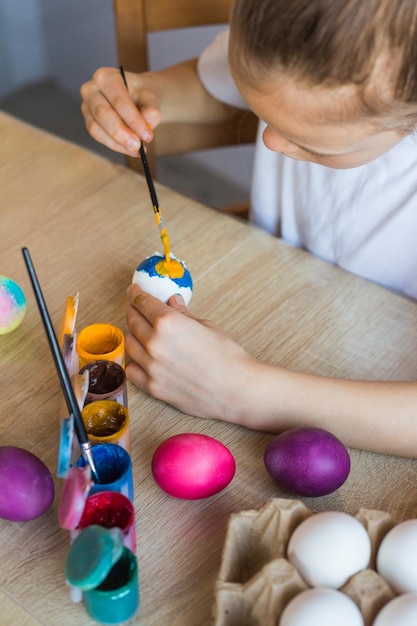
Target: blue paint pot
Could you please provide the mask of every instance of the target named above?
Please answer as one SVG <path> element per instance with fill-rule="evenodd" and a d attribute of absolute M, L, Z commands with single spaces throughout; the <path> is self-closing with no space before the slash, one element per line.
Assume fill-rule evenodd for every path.
<path fill-rule="evenodd" d="M 130 455 L 124 448 L 115 444 L 110 443 L 106 444 L 98 444 L 92 447 L 92 453 L 98 475 L 101 482 L 94 482 L 90 490 L 89 495 L 103 491 L 115 491 L 121 493 L 127 497 L 133 502 L 134 496 L 133 485 L 132 464 Z M 83 467 L 87 464 L 84 458 L 80 457 L 77 463 L 77 467 Z"/>

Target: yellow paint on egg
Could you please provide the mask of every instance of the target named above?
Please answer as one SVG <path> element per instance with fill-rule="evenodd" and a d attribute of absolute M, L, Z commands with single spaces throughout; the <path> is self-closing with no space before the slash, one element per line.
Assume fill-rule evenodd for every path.
<path fill-rule="evenodd" d="M 163 259 L 156 264 L 155 269 L 158 274 L 162 276 L 168 276 L 171 278 L 181 278 L 184 274 L 184 267 L 179 261 L 170 259 L 172 260 L 167 261 L 166 259 Z"/>

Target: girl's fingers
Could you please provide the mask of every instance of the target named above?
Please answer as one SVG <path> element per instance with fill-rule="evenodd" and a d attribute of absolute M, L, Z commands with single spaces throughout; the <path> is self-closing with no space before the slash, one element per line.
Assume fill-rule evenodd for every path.
<path fill-rule="evenodd" d="M 125 145 L 120 144 L 101 127 L 89 114 L 85 114 L 84 117 L 88 131 L 92 138 L 114 151 L 132 157 L 138 157 L 139 153 L 137 147 L 138 144 L 137 139 L 129 138 L 125 143 Z"/>
<path fill-rule="evenodd" d="M 149 321 L 145 317 L 138 313 L 137 309 L 132 305 L 128 303 L 126 314 L 127 325 L 134 338 L 144 347 L 152 336 L 153 328 Z"/>
<path fill-rule="evenodd" d="M 127 127 L 120 117 L 103 95 L 99 92 L 93 92 L 89 98 L 84 100 L 81 107 L 87 128 L 91 136 L 98 141 L 113 149 L 131 155 L 138 152 L 140 145 L 140 139 L 131 129 Z"/>
<path fill-rule="evenodd" d="M 166 314 L 172 312 L 172 308 L 158 299 L 143 290 L 136 284 L 130 284 L 127 290 L 128 299 L 130 303 L 151 325 L 154 326 L 157 319 Z"/>
<path fill-rule="evenodd" d="M 104 95 L 110 105 L 127 127 L 135 134 L 137 138 L 145 142 L 150 142 L 153 138 L 153 128 L 160 123 L 161 116 L 158 98 L 154 91 L 156 87 L 150 88 L 143 77 L 127 72 L 126 76 L 128 83 L 127 89 L 120 71 L 113 68 L 100 68 L 93 76 L 92 81 L 100 93 Z M 129 89 L 129 85 L 139 80 L 139 84 L 134 89 Z"/>
<path fill-rule="evenodd" d="M 153 127 L 159 123 L 161 117 L 156 96 L 148 89 L 139 90 L 140 94 L 140 102 L 134 102 L 126 87 L 119 71 L 114 68 L 100 68 L 94 75 L 92 80 L 84 84 L 81 89 L 82 103 L 81 107 L 88 131 L 93 138 L 114 150 L 130 156 L 137 156 L 142 141 L 147 143 L 153 139 Z"/>

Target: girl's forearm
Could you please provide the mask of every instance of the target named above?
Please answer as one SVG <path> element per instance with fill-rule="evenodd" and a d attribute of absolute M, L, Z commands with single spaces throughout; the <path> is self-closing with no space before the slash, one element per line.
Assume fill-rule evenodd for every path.
<path fill-rule="evenodd" d="M 331 432 L 341 439 L 345 445 L 377 452 L 417 458 L 417 382 L 390 382 L 349 380 L 330 378 L 290 371 L 258 362 L 254 368 L 254 376 L 248 384 L 245 399 L 245 403 L 237 420 L 251 428 L 280 432 L 288 428 L 304 426 L 315 426 L 323 428 Z"/>
<path fill-rule="evenodd" d="M 192 59 L 154 73 L 154 77 L 158 81 L 161 103 L 162 119 L 163 123 L 209 123 L 220 122 L 230 118 L 235 110 L 234 108 L 218 101 L 206 91 L 198 76 L 197 69 L 197 59 Z"/>

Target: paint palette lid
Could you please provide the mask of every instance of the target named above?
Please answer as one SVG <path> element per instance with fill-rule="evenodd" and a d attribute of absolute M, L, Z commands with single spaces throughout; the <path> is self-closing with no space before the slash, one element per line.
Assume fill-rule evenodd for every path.
<path fill-rule="evenodd" d="M 78 356 L 75 349 L 76 338 L 75 329 L 79 300 L 79 294 L 78 292 L 73 296 L 68 296 L 65 301 L 62 313 L 58 337 L 58 342 L 68 371 L 71 376 L 78 371 Z M 74 426 L 73 416 L 65 416 L 61 414 L 59 422 L 60 424 L 60 434 L 58 451 L 57 478 L 66 478 L 71 465 L 71 457 Z M 66 411 L 66 406 L 63 402 L 63 411 Z"/>
<path fill-rule="evenodd" d="M 73 440 L 74 426 L 74 420 L 73 415 L 66 417 L 60 417 L 59 423 L 60 427 L 59 446 L 58 452 L 57 473 L 57 478 L 66 478 L 71 466 L 71 457 Z"/>
<path fill-rule="evenodd" d="M 93 483 L 91 476 L 91 469 L 88 464 L 83 467 L 73 467 L 70 469 L 62 490 L 58 513 L 58 519 L 60 527 L 69 530 L 77 528 L 81 519 L 89 492 Z"/>
<path fill-rule="evenodd" d="M 74 335 L 79 302 L 79 291 L 73 296 L 68 296 L 65 301 L 61 317 L 59 330 L 58 335 L 58 342 L 62 349 L 63 347 L 64 339 L 66 336 L 70 336 Z"/>
<path fill-rule="evenodd" d="M 117 528 L 108 529 L 98 525 L 92 525 L 83 530 L 75 539 L 67 556 L 65 568 L 65 573 L 68 583 L 85 591 L 98 587 L 105 579 L 114 565 L 119 561 L 123 552 L 123 543 L 121 530 Z"/>

